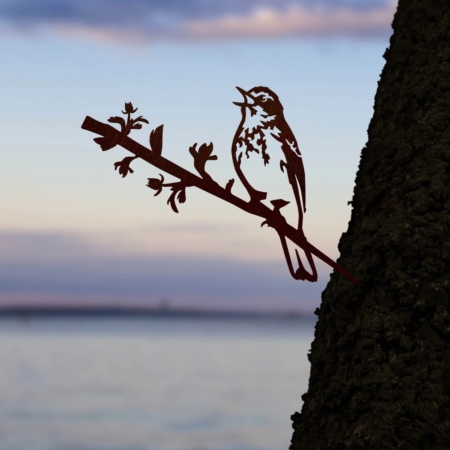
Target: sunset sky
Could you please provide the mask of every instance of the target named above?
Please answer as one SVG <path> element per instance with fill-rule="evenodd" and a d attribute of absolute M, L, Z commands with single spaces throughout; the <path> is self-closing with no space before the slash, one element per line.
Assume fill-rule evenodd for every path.
<path fill-rule="evenodd" d="M 268 86 L 278 94 L 303 156 L 306 173 L 307 210 L 303 228 L 309 241 L 333 259 L 338 257 L 337 244 L 350 219 L 354 181 L 372 113 L 375 92 L 384 61 L 382 56 L 388 45 L 396 2 L 377 0 L 65 0 L 0 0 L 0 305 L 23 304 L 158 304 L 164 297 L 174 306 L 201 306 L 210 308 L 313 311 L 320 304 L 320 294 L 329 279 L 330 269 L 318 261 L 319 281 L 314 284 L 291 279 L 275 230 L 260 226 L 262 220 L 193 188 L 187 189 L 187 200 L 176 215 L 167 204 L 168 190 L 157 197 L 146 186 L 147 178 L 159 176 L 159 170 L 138 160 L 131 165 L 135 172 L 122 179 L 113 164 L 131 154 L 119 146 L 105 153 L 91 140 L 96 136 L 80 128 L 86 114 L 105 123 L 110 116 L 121 115 L 125 102 L 131 102 L 151 124 L 132 132 L 130 137 L 148 146 L 149 131 L 164 123 L 164 156 L 194 173 L 189 147 L 194 143 L 213 142 L 218 161 L 209 162 L 207 169 L 222 186 L 235 175 L 231 161 L 230 144 L 240 120 L 240 109 L 231 102 L 242 100 L 236 87 Z M 236 184 L 232 192 L 246 199 L 245 191 Z"/>

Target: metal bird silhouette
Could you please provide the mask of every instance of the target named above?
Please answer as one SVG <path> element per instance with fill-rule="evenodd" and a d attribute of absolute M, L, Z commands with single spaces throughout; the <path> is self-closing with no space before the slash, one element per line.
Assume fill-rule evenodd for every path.
<path fill-rule="evenodd" d="M 129 102 L 125 104 L 126 122 L 122 117 L 114 116 L 109 118 L 108 122 L 120 125 L 120 130 L 87 116 L 81 128 L 101 135 L 93 140 L 105 151 L 120 146 L 134 154 L 114 164 L 116 170 L 124 177 L 134 172 L 129 165 L 138 158 L 179 179 L 174 182 L 166 182 L 162 174 L 159 178 L 149 178 L 146 186 L 155 191 L 155 196 L 160 195 L 164 188 L 170 188 L 171 193 L 167 202 L 174 212 L 178 213 L 177 203 L 182 204 L 186 202 L 186 191 L 193 186 L 229 203 L 250 214 L 263 218 L 265 224 L 275 229 L 280 239 L 290 273 L 297 280 L 317 281 L 317 271 L 314 263 L 313 256 L 317 257 L 357 285 L 362 286 L 350 273 L 310 243 L 305 237 L 302 227 L 306 204 L 305 172 L 300 151 L 296 139 L 284 117 L 283 107 L 275 93 L 267 87 L 256 87 L 248 91 L 238 88 L 244 97 L 244 102 L 233 102 L 241 108 L 242 118 L 232 142 L 232 160 L 238 177 L 250 196 L 250 200 L 246 201 L 231 192 L 235 181 L 232 177 L 223 187 L 212 178 L 206 170 L 206 163 L 217 160 L 213 152 L 213 144 L 201 144 L 198 148 L 196 143 L 189 148 L 198 175 L 186 170 L 163 156 L 163 125 L 159 126 L 150 133 L 149 140 L 150 148 L 143 146 L 129 137 L 131 130 L 143 128 L 140 122 L 149 123 L 141 116 L 134 119 L 130 116 L 138 110 Z M 244 168 L 246 161 L 256 161 L 258 153 L 265 167 L 269 164 L 271 157 L 268 152 L 268 143 L 278 150 L 278 156 L 273 158 L 275 162 L 271 167 L 280 167 L 277 176 L 282 175 L 282 183 L 286 182 L 290 186 L 296 207 L 297 223 L 295 227 L 289 225 L 280 210 L 291 203 L 283 198 L 275 198 L 270 201 L 272 209 L 263 203 L 267 197 L 267 192 L 256 188 L 249 180 L 251 173 Z M 295 250 L 298 266 L 294 271 L 287 243 L 287 239 L 302 249 L 311 269 L 310 273 L 304 268 L 297 249 Z M 279 156 L 279 166 L 274 166 Z"/>
<path fill-rule="evenodd" d="M 297 232 L 304 237 L 302 228 L 303 220 L 303 215 L 306 211 L 306 197 L 305 174 L 302 158 L 296 139 L 284 116 L 283 107 L 277 95 L 270 88 L 259 86 L 246 91 L 238 86 L 237 88 L 244 98 L 244 102 L 232 102 L 241 108 L 242 118 L 234 137 L 232 145 L 232 154 L 233 162 L 237 175 L 249 194 L 251 202 L 259 202 L 267 198 L 267 193 L 256 189 L 249 181 L 243 170 L 243 159 L 248 158 L 256 159 L 258 157 L 262 158 L 265 166 L 270 163 L 271 158 L 268 149 L 268 140 L 275 141 L 278 153 L 274 156 L 279 159 L 279 169 L 286 174 L 286 180 L 290 185 L 294 195 L 298 213 Z M 294 270 L 285 236 L 278 232 L 290 273 L 296 279 L 300 280 L 317 281 L 317 271 L 311 253 L 305 249 L 305 254 L 311 269 L 311 274 L 304 268 L 297 249 L 295 249 L 298 264 L 298 268 Z M 280 209 L 287 205 L 288 201 L 281 199 L 275 199 L 271 201 L 275 212 L 281 215 Z M 277 229 L 277 223 L 266 220 L 264 223 Z"/>

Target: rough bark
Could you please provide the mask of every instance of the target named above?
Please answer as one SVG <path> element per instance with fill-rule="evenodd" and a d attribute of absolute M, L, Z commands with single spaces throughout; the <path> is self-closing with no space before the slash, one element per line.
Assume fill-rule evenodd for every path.
<path fill-rule="evenodd" d="M 310 356 L 311 370 L 308 392 L 304 395 L 302 412 L 292 415 L 294 432 L 290 449 L 296 450 L 390 449 L 419 450 L 448 450 L 450 446 L 450 320 L 449 312 L 450 274 L 450 7 L 448 0 L 400 0 L 393 22 L 393 32 L 375 99 L 374 114 L 368 129 L 368 142 L 362 153 L 354 191 L 352 217 L 339 245 L 341 256 L 337 261 L 365 285 L 362 289 L 334 272 L 323 295 Z"/>

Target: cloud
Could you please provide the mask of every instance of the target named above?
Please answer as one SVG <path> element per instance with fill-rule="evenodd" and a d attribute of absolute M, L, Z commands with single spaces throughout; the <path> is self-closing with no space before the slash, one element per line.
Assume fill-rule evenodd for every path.
<path fill-rule="evenodd" d="M 396 2 L 377 0 L 254 0 L 211 0 L 207 2 L 200 0 L 95 0 L 42 0 L 38 2 L 27 0 L 0 0 L 0 29 L 19 32 L 49 32 L 92 40 L 100 40 L 121 43 L 139 42 L 143 43 L 161 40 L 176 40 L 249 39 L 290 37 L 313 38 L 342 36 L 355 38 L 385 36 L 389 34 Z"/>
<path fill-rule="evenodd" d="M 166 297 L 175 305 L 243 309 L 284 310 L 301 310 L 312 311 L 318 306 L 321 292 L 326 284 L 324 278 L 315 284 L 296 282 L 291 279 L 282 261 L 269 261 L 258 263 L 225 258 L 179 255 L 124 255 L 110 253 L 79 235 L 62 233 L 0 232 L 0 304 L 34 303 L 117 304 L 154 304 Z"/>
<path fill-rule="evenodd" d="M 186 24 L 184 29 L 187 37 L 208 39 L 221 38 L 269 38 L 292 37 L 307 37 L 311 38 L 345 36 L 350 37 L 361 37 L 384 36 L 388 34 L 394 11 L 387 9 L 377 9 L 365 11 L 356 11 L 348 9 L 327 10 L 323 8 L 305 9 L 299 6 L 293 6 L 284 11 L 269 8 L 259 9 L 247 15 L 231 15 L 218 19 L 193 21 Z"/>

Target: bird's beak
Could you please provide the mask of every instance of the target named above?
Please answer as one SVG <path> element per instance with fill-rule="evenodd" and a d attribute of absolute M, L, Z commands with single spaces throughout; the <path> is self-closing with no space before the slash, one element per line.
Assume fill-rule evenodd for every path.
<path fill-rule="evenodd" d="M 238 106 L 243 107 L 244 107 L 253 105 L 255 102 L 255 98 L 250 94 L 248 92 L 241 88 L 236 86 L 236 88 L 243 96 L 245 101 L 243 102 L 234 102 L 232 103 Z"/>

